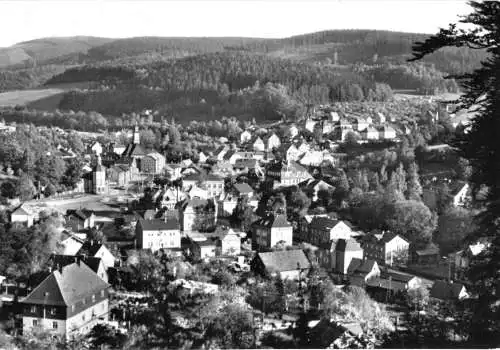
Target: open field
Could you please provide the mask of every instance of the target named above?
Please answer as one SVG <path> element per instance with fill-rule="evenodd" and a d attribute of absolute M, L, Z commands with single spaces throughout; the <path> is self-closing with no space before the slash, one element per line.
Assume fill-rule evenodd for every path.
<path fill-rule="evenodd" d="M 63 93 L 64 90 L 56 88 L 49 88 L 47 89 L 23 90 L 19 90 L 0 93 L 0 107 L 14 106 L 19 105 L 25 105 L 32 102 L 52 96 Z"/>

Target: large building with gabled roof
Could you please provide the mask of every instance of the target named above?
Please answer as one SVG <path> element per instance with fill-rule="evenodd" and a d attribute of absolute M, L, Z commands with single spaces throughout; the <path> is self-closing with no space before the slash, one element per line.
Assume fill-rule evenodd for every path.
<path fill-rule="evenodd" d="M 252 225 L 253 237 L 253 243 L 258 248 L 270 248 L 274 247 L 281 242 L 286 246 L 291 246 L 293 243 L 293 227 L 287 220 L 285 215 L 281 214 L 271 214 L 254 222 Z"/>
<path fill-rule="evenodd" d="M 23 335 L 39 331 L 45 331 L 66 338 L 70 338 L 74 335 L 87 333 L 97 324 L 101 321 L 107 321 L 109 308 L 108 297 L 109 284 L 103 281 L 92 269 L 82 262 L 76 262 L 66 266 L 62 266 L 54 271 L 37 286 L 28 296 L 21 300 L 23 308 Z"/>

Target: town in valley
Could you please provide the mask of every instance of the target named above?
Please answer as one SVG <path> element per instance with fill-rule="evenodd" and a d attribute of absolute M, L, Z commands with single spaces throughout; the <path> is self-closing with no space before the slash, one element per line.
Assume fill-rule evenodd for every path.
<path fill-rule="evenodd" d="M 464 87 L 445 76 L 479 64 L 484 56 L 468 48 L 439 52 L 416 62 L 408 62 L 414 44 L 430 36 L 379 31 L 335 30 L 282 39 L 196 38 L 134 38 L 117 40 L 89 37 L 53 38 L 53 57 L 41 50 L 44 40 L 15 44 L 19 62 L 10 47 L 0 49 L 0 349 L 327 348 L 435 348 L 474 347 L 469 331 L 472 314 L 483 304 L 468 271 L 495 243 L 491 237 L 473 237 L 479 226 L 475 218 L 484 211 L 489 187 L 477 188 L 472 163 L 460 149 L 460 141 L 473 132 L 482 96 L 471 106 L 463 106 Z M 76 47 L 84 41 L 90 46 L 81 51 Z"/>

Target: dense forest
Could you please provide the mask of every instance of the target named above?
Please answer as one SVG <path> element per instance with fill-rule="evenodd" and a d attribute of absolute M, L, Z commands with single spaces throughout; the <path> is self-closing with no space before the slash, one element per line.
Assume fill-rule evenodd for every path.
<path fill-rule="evenodd" d="M 359 64 L 375 65 L 386 64 L 405 65 L 413 44 L 426 38 L 424 34 L 401 33 L 385 31 L 367 30 L 334 30 L 301 35 L 282 39 L 230 38 L 180 38 L 142 37 L 114 40 L 102 38 L 89 38 L 75 37 L 73 44 L 70 37 L 62 41 L 47 39 L 41 39 L 19 44 L 12 47 L 0 50 L 7 58 L 10 50 L 24 50 L 27 58 L 0 71 L 0 91 L 38 86 L 48 81 L 47 69 L 41 67 L 49 66 L 58 73 L 69 66 L 92 65 L 120 66 L 125 65 L 153 65 L 157 62 L 162 62 L 168 65 L 170 61 L 180 59 L 185 64 L 183 58 L 201 55 L 205 57 L 215 53 L 239 53 L 238 60 L 246 56 L 242 53 L 253 53 L 277 58 L 284 57 L 296 61 L 314 65 L 324 65 L 347 69 L 350 65 Z M 452 74 L 462 73 L 476 67 L 487 56 L 484 51 L 465 48 L 445 48 L 434 53 L 423 60 L 426 65 L 432 64 L 437 71 Z"/>

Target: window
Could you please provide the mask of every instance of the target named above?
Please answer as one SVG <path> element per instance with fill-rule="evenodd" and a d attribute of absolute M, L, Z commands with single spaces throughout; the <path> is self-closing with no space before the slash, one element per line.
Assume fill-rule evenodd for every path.
<path fill-rule="evenodd" d="M 85 321 L 85 314 L 82 314 L 82 321 Z"/>
<path fill-rule="evenodd" d="M 57 311 L 58 310 L 54 307 L 53 307 L 49 309 L 49 313 L 52 315 L 55 315 Z"/>
<path fill-rule="evenodd" d="M 103 290 L 101 290 L 101 297 L 104 297 L 105 295 L 105 291 Z"/>
<path fill-rule="evenodd" d="M 95 302 L 96 298 L 94 293 L 92 296 L 92 302 Z"/>
<path fill-rule="evenodd" d="M 75 311 L 75 307 L 74 303 L 71 307 L 72 312 L 74 312 Z"/>
<path fill-rule="evenodd" d="M 55 320 L 52 324 L 52 328 L 54 329 L 58 329 L 58 324 Z"/>
<path fill-rule="evenodd" d="M 37 320 L 33 320 L 32 322 L 34 327 L 38 326 L 38 321 Z"/>
<path fill-rule="evenodd" d="M 37 311 L 37 307 L 35 306 L 31 306 L 30 311 L 32 313 L 36 313 Z"/>

